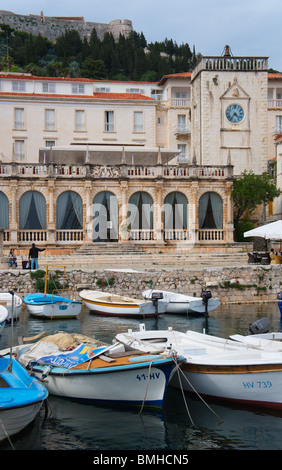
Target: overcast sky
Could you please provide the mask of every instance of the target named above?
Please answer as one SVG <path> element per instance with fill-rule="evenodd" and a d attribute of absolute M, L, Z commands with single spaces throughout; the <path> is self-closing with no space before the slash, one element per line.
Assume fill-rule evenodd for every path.
<path fill-rule="evenodd" d="M 162 41 L 166 38 L 174 40 L 177 44 L 188 43 L 191 49 L 195 46 L 195 50 L 203 55 L 222 55 L 225 44 L 230 45 L 233 56 L 252 56 L 269 57 L 269 67 L 282 71 L 282 29 L 281 25 L 282 13 L 282 0 L 144 0 L 140 1 L 126 0 L 2 0 L 0 6 L 1 10 L 7 10 L 20 14 L 38 14 L 42 11 L 45 16 L 83 16 L 86 21 L 106 23 L 116 19 L 128 19 L 132 21 L 134 30 L 139 33 L 143 32 L 147 42 Z"/>

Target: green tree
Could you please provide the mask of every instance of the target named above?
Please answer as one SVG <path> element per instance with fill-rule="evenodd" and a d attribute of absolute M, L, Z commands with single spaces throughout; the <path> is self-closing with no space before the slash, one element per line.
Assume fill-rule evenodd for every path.
<path fill-rule="evenodd" d="M 240 177 L 236 178 L 233 183 L 232 194 L 234 206 L 234 223 L 235 233 L 243 219 L 248 219 L 255 209 L 261 204 L 265 205 L 280 195 L 280 190 L 277 188 L 272 176 L 268 173 L 264 173 L 261 175 L 257 175 L 250 171 L 245 170 Z"/>
<path fill-rule="evenodd" d="M 104 62 L 101 60 L 95 60 L 91 58 L 86 58 L 82 64 L 81 67 L 81 74 L 84 78 L 97 79 L 101 79 L 105 77 L 106 75 L 106 70 Z"/>

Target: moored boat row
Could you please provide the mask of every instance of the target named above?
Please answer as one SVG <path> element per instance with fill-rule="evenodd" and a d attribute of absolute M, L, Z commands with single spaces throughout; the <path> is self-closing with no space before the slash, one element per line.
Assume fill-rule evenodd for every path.
<path fill-rule="evenodd" d="M 58 345 L 51 336 L 32 344 L 19 345 L 14 349 L 13 362 L 17 365 L 12 368 L 18 377 L 24 372 L 29 378 L 42 386 L 46 396 L 33 408 L 38 411 L 29 415 L 32 421 L 49 394 L 80 400 L 152 407 L 163 407 L 168 385 L 203 396 L 267 408 L 282 409 L 282 397 L 280 393 L 282 382 L 282 346 L 279 342 L 281 335 L 273 333 L 253 334 L 249 336 L 233 335 L 228 338 L 222 338 L 189 330 L 184 333 L 169 328 L 165 330 L 146 330 L 144 325 L 140 325 L 140 331 L 119 332 L 113 340 L 113 344 L 98 343 L 89 338 L 78 340 L 77 344 Z M 151 298 L 140 302 L 154 307 L 155 311 L 170 302 L 159 291 L 155 292 L 149 291 L 154 294 Z M 11 401 L 16 406 L 15 392 L 5 385 L 5 391 L 2 406 Z M 2 364 L 4 374 L 9 356 L 7 351 L 1 351 L 6 362 Z M 6 431 L 1 439 L 13 434 L 14 430 L 10 430 L 6 421 Z"/>

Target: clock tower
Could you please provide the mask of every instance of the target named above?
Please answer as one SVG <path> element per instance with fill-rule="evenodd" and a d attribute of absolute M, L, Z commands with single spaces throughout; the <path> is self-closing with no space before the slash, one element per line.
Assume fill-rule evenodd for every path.
<path fill-rule="evenodd" d="M 202 57 L 197 63 L 192 71 L 191 77 L 192 89 L 191 112 L 191 152 L 198 165 L 225 165 L 230 162 L 234 167 L 234 176 L 240 175 L 244 170 L 251 170 L 258 174 L 267 170 L 267 98 L 268 76 L 268 60 L 264 57 L 235 57 L 231 55 L 229 46 L 226 46 L 224 55 L 217 57 Z"/>

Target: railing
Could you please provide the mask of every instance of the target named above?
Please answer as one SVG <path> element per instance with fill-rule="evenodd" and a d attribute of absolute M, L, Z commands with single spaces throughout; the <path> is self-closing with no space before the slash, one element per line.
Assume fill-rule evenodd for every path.
<path fill-rule="evenodd" d="M 191 100 L 186 98 L 171 98 L 171 99 L 167 101 L 167 106 L 171 107 L 186 108 L 190 108 L 191 106 Z"/>
<path fill-rule="evenodd" d="M 129 240 L 138 241 L 147 241 L 154 240 L 154 230 L 152 229 L 132 229 L 129 231 L 128 238 Z"/>
<path fill-rule="evenodd" d="M 282 125 L 277 125 L 276 127 L 275 125 L 274 131 L 274 135 L 281 135 L 282 133 Z"/>
<path fill-rule="evenodd" d="M 201 241 L 208 241 L 206 242 L 215 241 L 225 241 L 225 230 L 221 229 L 222 230 L 214 229 L 200 229 L 198 232 L 198 240 Z"/>
<path fill-rule="evenodd" d="M 174 134 L 179 134 L 183 135 L 190 134 L 191 132 L 191 126 L 183 125 L 176 125 L 173 130 Z"/>
<path fill-rule="evenodd" d="M 210 70 L 214 71 L 219 70 L 250 71 L 268 71 L 268 61 L 267 57 L 244 57 L 222 56 L 219 57 L 202 57 L 193 69 L 191 73 L 191 80 L 193 80 L 201 71 Z"/>
<path fill-rule="evenodd" d="M 46 165 L 40 164 L 20 164 L 18 163 L 0 164 L 0 178 L 15 177 L 19 178 L 32 179 L 40 178 L 47 179 L 53 178 L 56 179 L 76 179 L 88 177 L 96 179 L 141 178 L 162 178 L 166 179 L 175 178 L 212 178 L 221 179 L 233 177 L 233 167 L 230 165 L 225 166 L 221 165 L 214 166 L 206 165 L 181 165 L 181 159 L 178 160 L 180 164 L 162 165 L 84 165 L 80 164 L 76 165 L 56 165 L 50 164 Z"/>
<path fill-rule="evenodd" d="M 165 229 L 164 232 L 164 239 L 167 241 L 186 241 L 191 240 L 191 234 L 189 230 L 187 229 Z"/>
<path fill-rule="evenodd" d="M 268 100 L 268 108 L 282 108 L 282 100 L 280 99 L 271 99 L 273 100 Z"/>
<path fill-rule="evenodd" d="M 65 230 L 56 230 L 56 240 L 58 243 L 61 242 L 78 242 L 83 241 L 83 230 L 67 230 L 63 229 Z"/>
<path fill-rule="evenodd" d="M 21 242 L 36 242 L 47 241 L 47 231 L 45 230 L 20 230 L 22 229 L 18 230 L 18 241 Z"/>

